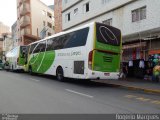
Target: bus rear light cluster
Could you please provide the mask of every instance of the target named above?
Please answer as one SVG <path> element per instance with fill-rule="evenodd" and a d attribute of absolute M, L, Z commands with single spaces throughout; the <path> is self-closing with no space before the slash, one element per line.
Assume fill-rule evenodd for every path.
<path fill-rule="evenodd" d="M 93 56 L 93 51 L 91 51 L 89 52 L 88 61 L 88 65 L 89 69 L 93 70 L 92 69 Z"/>

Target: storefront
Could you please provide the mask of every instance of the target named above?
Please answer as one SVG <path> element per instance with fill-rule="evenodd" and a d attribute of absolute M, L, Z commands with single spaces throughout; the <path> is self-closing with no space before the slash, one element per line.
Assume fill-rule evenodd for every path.
<path fill-rule="evenodd" d="M 160 54 L 160 49 L 156 50 L 149 50 L 149 55 L 151 55 Z"/>
<path fill-rule="evenodd" d="M 143 78 L 144 74 L 144 67 L 146 63 L 145 64 L 146 53 L 147 43 L 145 41 L 139 40 L 137 41 L 136 41 L 128 43 L 123 44 L 123 49 L 122 60 L 123 64 L 127 64 L 128 66 L 127 65 L 128 69 L 128 77 L 132 77 Z"/>
<path fill-rule="evenodd" d="M 145 59 L 145 57 L 146 53 L 145 55 L 146 45 L 147 45 L 146 42 L 138 42 L 134 43 L 124 44 L 123 47 L 122 61 L 125 62 L 129 62 L 127 61 L 134 60 Z"/>
<path fill-rule="evenodd" d="M 138 42 L 127 43 L 123 44 L 123 49 L 122 60 L 123 64 L 124 62 L 127 63 L 129 72 L 128 75 L 130 77 L 135 77 L 143 79 L 142 78 L 148 73 L 146 72 L 148 68 L 148 63 L 150 63 L 151 72 L 156 65 L 157 65 L 160 60 L 160 39 L 158 38 L 159 39 L 143 40 L 142 40 Z M 143 67 L 140 65 L 143 64 Z"/>

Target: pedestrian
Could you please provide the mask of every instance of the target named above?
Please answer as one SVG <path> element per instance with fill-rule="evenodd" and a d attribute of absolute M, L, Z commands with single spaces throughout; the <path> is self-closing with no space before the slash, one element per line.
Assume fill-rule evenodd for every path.
<path fill-rule="evenodd" d="M 123 66 L 122 70 L 123 72 L 123 77 L 122 78 L 126 79 L 126 78 L 128 74 L 128 68 L 127 64 L 124 63 Z"/>
<path fill-rule="evenodd" d="M 159 82 L 160 72 L 160 59 L 158 63 L 153 69 L 153 80 L 152 78 L 153 82 Z"/>
<path fill-rule="evenodd" d="M 151 63 L 152 62 L 148 61 L 146 66 L 145 67 L 146 72 L 145 70 L 145 75 L 144 79 L 147 80 L 151 80 L 151 77 L 153 73 L 153 71 L 152 73 L 153 69 L 151 65 Z"/>
<path fill-rule="evenodd" d="M 122 79 L 124 75 L 123 70 L 123 63 L 120 63 L 120 68 L 119 79 Z"/>

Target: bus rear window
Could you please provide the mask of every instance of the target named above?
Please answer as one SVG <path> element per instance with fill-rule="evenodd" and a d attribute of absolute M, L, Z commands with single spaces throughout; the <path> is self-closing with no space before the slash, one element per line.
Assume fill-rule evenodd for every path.
<path fill-rule="evenodd" d="M 96 23 L 96 29 L 97 41 L 101 43 L 108 44 L 116 46 L 119 46 L 121 41 L 121 31 L 118 29 L 111 26 L 105 25 L 100 23 Z"/>

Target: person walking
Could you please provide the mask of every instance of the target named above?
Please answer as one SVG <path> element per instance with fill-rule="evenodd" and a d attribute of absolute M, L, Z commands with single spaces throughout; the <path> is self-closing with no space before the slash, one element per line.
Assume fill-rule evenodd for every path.
<path fill-rule="evenodd" d="M 153 82 L 159 82 L 160 74 L 160 59 L 158 63 L 153 69 Z"/>
<path fill-rule="evenodd" d="M 123 71 L 124 77 L 122 78 L 126 79 L 128 74 L 128 68 L 127 64 L 124 64 L 123 67 Z"/>

